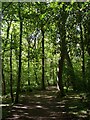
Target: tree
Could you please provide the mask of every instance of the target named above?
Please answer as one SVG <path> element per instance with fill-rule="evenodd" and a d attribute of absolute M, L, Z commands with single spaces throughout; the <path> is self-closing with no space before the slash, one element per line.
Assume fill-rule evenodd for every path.
<path fill-rule="evenodd" d="M 13 80 L 12 76 L 13 78 L 12 73 L 12 35 L 11 33 L 11 37 L 10 50 L 10 91 L 12 103 L 14 101 L 13 94 L 13 88 L 12 87 L 13 83 L 12 80 Z"/>
<path fill-rule="evenodd" d="M 44 66 L 45 68 L 44 63 L 44 32 L 43 28 L 44 29 L 42 24 L 41 28 L 42 36 L 42 89 L 45 89 L 44 76 Z"/>
<path fill-rule="evenodd" d="M 20 38 L 19 51 L 19 62 L 18 75 L 17 87 L 16 94 L 15 103 L 18 103 L 19 97 L 20 88 L 21 74 L 21 61 L 22 47 L 22 28 L 23 24 L 21 16 L 21 5 L 22 4 L 18 3 L 19 8 L 17 9 L 19 9 L 18 14 L 19 14 L 20 26 Z"/>
<path fill-rule="evenodd" d="M 62 97 L 64 94 L 63 83 L 62 78 L 63 70 L 65 55 L 65 47 L 66 41 L 65 43 L 66 35 L 65 25 L 68 15 L 65 10 L 65 4 L 63 4 L 61 13 L 59 14 L 61 14 L 61 18 L 60 22 L 58 22 L 59 31 L 61 42 L 61 54 L 60 55 L 61 59 L 59 59 L 58 66 L 59 69 L 58 74 L 58 84 L 60 91 Z M 62 31 L 61 32 L 61 30 L 62 30 Z"/>

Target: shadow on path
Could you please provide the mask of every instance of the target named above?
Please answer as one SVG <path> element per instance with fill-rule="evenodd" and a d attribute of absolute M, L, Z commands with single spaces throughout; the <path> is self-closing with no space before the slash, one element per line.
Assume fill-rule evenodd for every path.
<path fill-rule="evenodd" d="M 86 120 L 87 118 L 87 116 L 85 117 L 80 116 L 80 117 L 75 114 L 74 115 L 73 109 L 72 111 L 71 109 L 72 113 L 68 112 L 70 111 L 69 107 L 70 107 L 70 102 L 73 102 L 74 98 L 74 97 L 73 95 L 70 99 L 70 97 L 65 97 L 60 99 L 59 97 L 59 99 L 55 96 L 57 96 L 57 91 L 56 87 L 49 87 L 51 88 L 47 88 L 47 90 L 43 91 L 35 91 L 31 93 L 27 94 L 24 94 L 20 96 L 20 104 L 16 104 L 10 107 L 11 106 L 3 107 L 3 110 L 4 112 L 7 111 L 7 115 L 3 114 L 3 119 L 1 120 Z M 76 107 L 72 107 L 71 105 L 71 108 L 75 108 Z M 71 103 L 75 105 L 75 101 L 74 103 Z"/>

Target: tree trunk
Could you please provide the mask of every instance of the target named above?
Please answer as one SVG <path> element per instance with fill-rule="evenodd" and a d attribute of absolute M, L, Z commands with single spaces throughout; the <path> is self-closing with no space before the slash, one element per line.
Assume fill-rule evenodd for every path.
<path fill-rule="evenodd" d="M 62 79 L 63 69 L 64 61 L 64 57 L 61 51 L 62 56 L 60 60 L 59 58 L 58 65 L 59 68 L 58 73 L 58 81 L 57 86 L 58 84 L 58 88 L 60 91 L 60 95 L 63 96 L 64 94 L 63 83 Z"/>
<path fill-rule="evenodd" d="M 6 95 L 6 83 L 4 75 L 3 66 L 2 64 L 2 83 L 3 81 L 2 86 L 2 91 L 3 95 Z M 3 65 L 3 61 L 2 59 L 2 63 Z"/>
<path fill-rule="evenodd" d="M 30 41 L 28 41 L 28 85 L 30 88 Z"/>
<path fill-rule="evenodd" d="M 52 62 L 53 60 L 51 58 L 50 67 L 50 80 L 52 80 L 52 69 L 53 71 Z"/>
<path fill-rule="evenodd" d="M 61 27 L 62 29 L 62 33 L 60 30 L 60 25 L 59 27 L 59 31 L 61 39 L 61 54 L 60 55 L 61 59 L 59 59 L 58 64 L 58 69 L 59 67 L 58 74 L 58 86 L 60 91 L 60 95 L 63 96 L 64 95 L 63 82 L 62 77 L 63 73 L 63 69 L 65 56 L 65 44 L 66 34 L 65 32 L 64 34 L 65 30 L 64 26 L 65 27 L 64 25 L 66 24 L 62 24 Z"/>
<path fill-rule="evenodd" d="M 44 74 L 44 32 L 43 27 L 41 27 L 42 37 L 42 89 L 45 89 L 45 85 Z"/>
<path fill-rule="evenodd" d="M 66 56 L 68 67 L 71 79 L 72 87 L 73 85 L 73 90 L 76 90 L 76 85 L 75 84 L 76 78 L 75 80 L 75 75 L 72 63 L 69 55 L 66 48 L 65 49 L 66 53 L 65 51 L 66 55 Z"/>
<path fill-rule="evenodd" d="M 61 47 L 61 54 L 60 55 L 61 59 L 59 59 L 59 66 L 58 69 L 59 67 L 58 74 L 58 84 L 60 91 L 61 96 L 65 95 L 64 94 L 63 82 L 62 77 L 63 73 L 63 69 L 65 56 L 65 51 L 66 41 L 65 43 L 66 37 L 66 32 L 65 25 L 68 15 L 65 10 L 65 5 L 63 5 L 62 10 L 61 12 L 60 10 L 61 18 L 59 18 L 58 26 L 59 30 L 60 37 L 60 41 L 61 45 L 60 43 Z M 60 4 L 59 2 L 58 4 Z"/>
<path fill-rule="evenodd" d="M 85 62 L 84 49 L 84 45 L 83 36 L 81 22 L 80 25 L 80 32 L 81 44 L 81 49 L 82 61 L 82 77 L 84 85 L 84 87 L 86 87 L 85 76 Z"/>
<path fill-rule="evenodd" d="M 10 91 L 12 103 L 14 101 L 13 94 L 12 81 L 12 36 L 11 34 L 11 38 L 10 49 Z"/>
<path fill-rule="evenodd" d="M 2 85 L 2 89 L 3 95 L 6 95 L 6 83 L 4 73 L 4 57 L 5 47 L 2 54 L 2 83 L 3 81 Z M 4 43 L 3 42 L 3 44 L 4 44 Z"/>
<path fill-rule="evenodd" d="M 9 32 L 11 25 L 12 20 L 11 22 L 10 20 L 10 24 L 8 21 L 7 24 L 8 22 L 7 34 L 7 40 L 9 37 Z"/>
<path fill-rule="evenodd" d="M 87 41 L 87 51 L 89 56 L 88 61 L 88 75 L 87 86 L 89 93 L 90 91 L 90 19 L 88 19 L 88 23 L 87 27 L 88 25 L 87 32 L 87 39 L 86 37 Z"/>
<path fill-rule="evenodd" d="M 3 42 L 4 46 L 2 56 L 2 83 L 3 81 L 2 85 L 3 95 L 6 95 L 6 83 L 4 73 L 4 57 L 5 49 L 7 45 L 7 41 L 9 40 L 6 40 L 4 44 Z M 8 21 L 7 25 L 8 23 L 7 31 L 7 35 L 6 39 L 10 38 L 9 37 L 9 32 L 11 25 L 12 20 L 11 22 L 10 20 L 10 24 Z"/>
<path fill-rule="evenodd" d="M 38 63 L 37 65 L 38 61 L 38 57 L 37 52 L 35 52 L 36 56 L 35 54 L 35 61 L 34 70 L 35 78 L 37 85 L 41 85 L 40 84 L 38 80 L 38 75 L 37 77 L 38 73 L 37 75 Z M 37 51 L 37 41 L 35 40 L 37 40 L 35 36 L 34 43 L 35 51 Z M 37 34 L 36 35 L 37 37 Z"/>
<path fill-rule="evenodd" d="M 20 3 L 18 3 L 19 5 L 19 12 L 20 26 L 20 38 L 19 51 L 19 61 L 18 74 L 18 78 L 17 85 L 16 94 L 15 103 L 18 103 L 19 97 L 20 88 L 21 74 L 21 60 L 22 46 L 22 27 L 23 25 L 20 12 Z"/>

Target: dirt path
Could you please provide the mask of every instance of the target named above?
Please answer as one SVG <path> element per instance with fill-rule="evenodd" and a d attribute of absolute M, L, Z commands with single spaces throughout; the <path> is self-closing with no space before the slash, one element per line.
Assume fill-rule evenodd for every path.
<path fill-rule="evenodd" d="M 77 116 L 77 115 L 73 113 L 75 112 L 71 113 L 70 114 L 70 109 L 69 110 L 70 102 L 74 102 L 74 103 L 71 104 L 74 104 L 76 106 L 75 104 L 75 100 L 74 97 L 66 97 L 62 99 L 60 98 L 57 99 L 56 97 L 57 95 L 57 91 L 55 87 L 51 87 L 49 88 L 45 91 L 39 91 L 33 92 L 27 95 L 21 95 L 20 100 L 20 104 L 13 105 L 12 107 L 7 107 L 3 108 L 4 112 L 6 109 L 8 112 L 8 113 L 5 117 L 3 114 L 3 119 L 1 120 L 86 120 L 87 118 L 88 117 Z M 79 103 L 80 101 L 80 99 L 76 99 L 78 100 Z M 72 112 L 75 109 L 71 109 Z M 75 108 L 75 107 L 71 107 L 71 108 Z M 77 108 L 76 111 L 77 113 Z"/>

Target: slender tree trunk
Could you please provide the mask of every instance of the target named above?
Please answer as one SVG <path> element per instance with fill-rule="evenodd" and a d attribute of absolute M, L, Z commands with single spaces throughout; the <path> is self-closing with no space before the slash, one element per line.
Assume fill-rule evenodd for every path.
<path fill-rule="evenodd" d="M 3 84 L 2 85 L 3 95 L 6 95 L 6 83 L 4 73 L 4 57 L 5 49 L 7 45 L 7 41 L 9 40 L 6 40 L 5 43 L 3 43 L 5 47 L 3 48 L 2 59 L 2 80 Z M 7 35 L 6 39 L 10 38 L 9 37 L 9 32 L 11 25 L 12 20 L 11 22 L 10 20 L 10 24 L 8 21 L 7 25 L 8 23 L 7 31 Z"/>
<path fill-rule="evenodd" d="M 50 67 L 50 80 L 52 80 L 52 68 L 53 70 L 52 65 L 52 60 L 51 58 Z"/>
<path fill-rule="evenodd" d="M 13 94 L 12 81 L 12 35 L 11 33 L 11 37 L 10 50 L 10 91 L 12 103 L 14 101 Z"/>
<path fill-rule="evenodd" d="M 2 65 L 2 81 L 3 83 L 2 83 L 2 93 L 3 93 L 3 95 L 6 95 L 6 81 L 5 82 L 4 71 L 3 71 L 3 65 Z M 2 63 L 3 64 L 3 63 Z"/>
<path fill-rule="evenodd" d="M 45 89 L 45 85 L 44 74 L 44 32 L 43 27 L 41 27 L 42 37 L 42 89 Z"/>
<path fill-rule="evenodd" d="M 9 22 L 11 23 L 7 22 L 8 23 L 7 34 L 7 40 L 9 37 L 9 32 L 11 25 L 12 21 Z"/>
<path fill-rule="evenodd" d="M 37 53 L 36 52 L 36 56 L 35 63 L 36 63 L 34 67 L 34 69 L 35 77 L 37 85 L 41 85 L 40 84 L 38 80 L 38 75 L 37 77 L 38 73 L 37 75 L 38 63 L 37 65 L 38 61 Z"/>
<path fill-rule="evenodd" d="M 30 41 L 28 41 L 28 85 L 30 88 Z"/>
<path fill-rule="evenodd" d="M 53 85 L 55 85 L 55 74 L 54 73 L 55 73 L 55 70 L 54 70 L 55 68 L 53 64 Z M 54 64 L 54 63 L 53 63 Z"/>
<path fill-rule="evenodd" d="M 41 85 L 40 84 L 38 80 L 38 75 L 37 77 L 38 73 L 37 75 L 38 64 L 36 63 L 38 63 L 38 59 L 37 52 L 36 53 L 35 60 L 34 70 L 35 78 L 37 85 Z M 37 51 L 37 40 L 36 42 L 37 38 L 36 40 L 37 33 L 34 40 L 34 44 L 35 50 L 36 52 Z"/>
<path fill-rule="evenodd" d="M 84 88 L 85 86 L 85 62 L 84 49 L 84 44 L 83 37 L 82 26 L 80 22 L 80 32 L 81 44 L 81 48 L 82 52 L 81 50 L 82 54 L 81 53 L 82 57 L 82 77 L 84 84 Z"/>
<path fill-rule="evenodd" d="M 2 91 L 3 95 L 6 95 L 6 83 L 4 73 L 4 59 L 5 47 L 4 50 L 2 54 L 2 83 L 3 81 L 2 86 Z M 3 44 L 4 44 L 4 43 L 3 42 Z"/>
<path fill-rule="evenodd" d="M 17 85 L 16 94 L 15 103 L 18 103 L 19 99 L 20 86 L 21 76 L 21 60 L 22 46 L 22 27 L 23 25 L 20 12 L 20 3 L 18 3 L 19 5 L 19 12 L 20 26 L 20 38 L 19 51 L 19 63 L 18 74 L 18 78 Z"/>
<path fill-rule="evenodd" d="M 41 85 L 40 84 L 38 80 L 37 72 L 37 68 L 36 65 L 37 67 L 37 63 L 34 68 L 36 68 L 34 70 L 35 78 L 37 85 Z"/>

